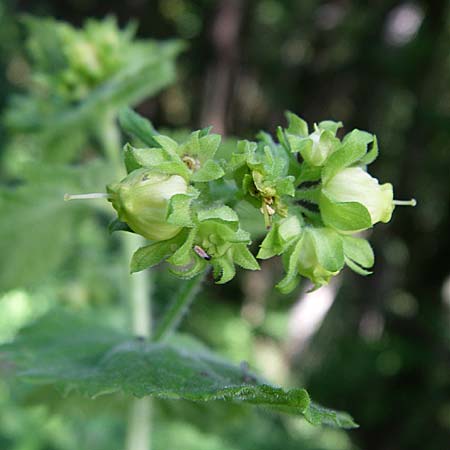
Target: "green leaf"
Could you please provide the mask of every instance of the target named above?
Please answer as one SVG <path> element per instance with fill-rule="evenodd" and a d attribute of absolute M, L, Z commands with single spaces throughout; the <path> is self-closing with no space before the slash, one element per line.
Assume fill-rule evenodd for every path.
<path fill-rule="evenodd" d="M 154 137 L 155 139 L 162 148 L 168 152 L 171 156 L 178 157 L 178 152 L 177 154 L 178 147 L 178 143 L 173 139 L 167 136 L 161 135 L 159 135 Z"/>
<path fill-rule="evenodd" d="M 146 246 L 140 248 L 133 254 L 130 266 L 131 273 L 135 273 L 156 265 L 174 253 L 181 244 L 180 243 L 183 237 L 181 233 L 171 239 L 152 243 Z"/>
<path fill-rule="evenodd" d="M 360 266 L 354 262 L 354 261 L 347 257 L 345 257 L 345 262 L 350 269 L 356 273 L 363 276 L 367 276 L 371 274 L 372 274 L 372 272 L 365 269 Z"/>
<path fill-rule="evenodd" d="M 218 179 L 224 176 L 225 173 L 220 164 L 215 161 L 211 160 L 207 160 L 200 169 L 194 172 L 191 178 L 193 182 L 207 182 Z"/>
<path fill-rule="evenodd" d="M 345 256 L 349 258 L 355 262 L 359 265 L 363 267 L 368 268 L 372 267 L 374 263 L 374 255 L 372 247 L 366 239 L 359 238 L 351 236 L 343 236 L 343 240 L 344 250 Z"/>
<path fill-rule="evenodd" d="M 159 44 L 150 41 L 137 44 L 129 54 L 127 64 L 116 74 L 90 92 L 88 97 L 75 105 L 58 104 L 57 107 L 53 107 L 45 114 L 26 114 L 19 110 L 12 111 L 12 119 L 7 121 L 9 126 L 13 131 L 39 133 L 39 141 L 44 150 L 48 148 L 55 149 L 49 144 L 56 140 L 64 140 L 67 135 L 67 130 L 86 129 L 96 130 L 97 124 L 113 111 L 123 107 L 136 104 L 159 91 L 175 80 L 175 57 L 183 48 L 178 40 Z"/>
<path fill-rule="evenodd" d="M 370 133 L 358 129 L 354 129 L 353 131 L 349 133 L 344 137 L 343 142 L 345 144 L 351 143 L 354 145 L 363 146 L 367 148 L 367 145 L 373 141 L 374 136 Z"/>
<path fill-rule="evenodd" d="M 307 230 L 311 235 L 315 243 L 315 248 L 319 264 L 328 271 L 335 272 L 341 270 L 344 265 L 344 254 L 342 238 L 338 233 L 331 229 L 325 228 L 308 228 Z"/>
<path fill-rule="evenodd" d="M 323 221 L 327 225 L 341 231 L 358 231 L 364 229 L 370 228 L 372 225 L 371 217 L 368 210 L 362 204 L 355 202 L 349 202 L 343 203 L 335 202 L 330 199 L 323 193 L 320 197 L 319 205 Z"/>
<path fill-rule="evenodd" d="M 373 135 L 359 130 L 354 130 L 347 135 L 344 139 L 341 147 L 330 155 L 324 166 L 322 177 L 323 182 L 326 183 L 338 172 L 347 167 L 348 167 L 362 159 L 366 153 L 368 144 L 373 141 Z"/>
<path fill-rule="evenodd" d="M 313 140 L 306 137 L 306 138 L 291 134 L 287 134 L 287 139 L 292 153 L 300 153 L 305 160 L 307 157 L 311 151 L 313 146 Z"/>
<path fill-rule="evenodd" d="M 304 163 L 300 165 L 301 169 L 300 173 L 295 182 L 297 186 L 298 185 L 305 182 L 312 182 L 320 180 L 322 172 L 322 168 L 321 167 L 317 167 L 311 166 L 306 163 Z"/>
<path fill-rule="evenodd" d="M 245 269 L 250 270 L 259 270 L 260 268 L 258 263 L 253 255 L 245 244 L 237 244 L 233 246 L 233 260 L 236 264 Z"/>
<path fill-rule="evenodd" d="M 308 421 L 314 425 L 326 424 L 337 427 L 349 429 L 353 428 L 357 428 L 358 426 L 353 419 L 349 414 L 341 411 L 337 411 L 326 408 L 315 403 L 311 402 L 305 414 Z"/>
<path fill-rule="evenodd" d="M 341 121 L 337 122 L 329 120 L 324 120 L 326 121 L 321 121 L 318 125 L 319 129 L 330 131 L 332 132 L 335 137 L 337 130 L 343 127 L 343 123 Z"/>
<path fill-rule="evenodd" d="M 213 158 L 215 154 L 219 147 L 221 140 L 221 136 L 217 134 L 205 134 L 204 130 L 201 130 L 199 134 L 199 145 L 200 147 L 198 152 L 201 161 L 205 162 Z"/>
<path fill-rule="evenodd" d="M 135 148 L 127 143 L 124 147 L 123 151 L 124 153 L 124 160 L 127 172 L 128 173 L 140 168 L 152 168 L 162 164 L 168 160 L 163 150 L 159 148 Z"/>
<path fill-rule="evenodd" d="M 167 222 L 176 225 L 183 227 L 191 227 L 195 225 L 192 219 L 191 208 L 191 204 L 194 199 L 198 196 L 198 193 L 194 194 L 177 194 L 171 197 L 168 207 Z"/>
<path fill-rule="evenodd" d="M 303 246 L 303 240 L 305 235 L 303 233 L 302 235 L 293 248 L 289 255 L 286 256 L 286 264 L 287 268 L 285 277 L 275 286 L 283 293 L 288 293 L 292 291 L 297 285 L 300 277 L 298 273 L 299 263 L 299 256 Z"/>
<path fill-rule="evenodd" d="M 275 255 L 279 255 L 292 245 L 292 243 L 300 237 L 302 230 L 301 224 L 297 216 L 288 216 L 287 218 L 279 220 L 280 221 L 274 223 L 271 229 L 261 244 L 260 249 L 257 255 L 257 258 L 262 259 L 267 259 Z"/>
<path fill-rule="evenodd" d="M 193 228 L 195 229 L 190 230 L 186 238 L 181 246 L 176 251 L 167 261 L 175 266 L 185 266 L 191 263 L 195 256 L 193 250 L 195 239 L 197 235 L 197 229 Z"/>
<path fill-rule="evenodd" d="M 159 143 L 152 137 L 158 134 L 154 128 L 150 121 L 138 114 L 130 108 L 126 107 L 121 109 L 119 113 L 119 122 L 122 129 L 126 133 L 131 137 L 138 139 L 144 144 L 150 147 L 159 147 Z"/>
<path fill-rule="evenodd" d="M 308 136 L 308 126 L 306 122 L 302 119 L 296 115 L 288 111 L 285 114 L 288 120 L 289 125 L 286 131 L 291 134 L 294 134 L 305 137 Z"/>
<path fill-rule="evenodd" d="M 187 339 L 178 337 L 162 342 L 153 343 L 121 333 L 95 320 L 58 310 L 45 316 L 35 323 L 21 331 L 13 343 L 0 347 L 2 357 L 15 364 L 18 376 L 37 384 L 52 384 L 67 391 L 76 391 L 92 397 L 118 392 L 138 397 L 149 396 L 171 399 L 183 399 L 195 401 L 209 401 L 216 400 L 248 403 L 287 413 L 304 417 L 316 426 L 325 423 L 346 428 L 357 426 L 348 415 L 324 408 L 312 403 L 305 389 L 286 390 L 268 384 L 259 377 L 246 369 L 232 364 L 212 352 L 192 338 Z"/>
<path fill-rule="evenodd" d="M 238 226 L 239 218 L 234 210 L 227 206 L 224 205 L 222 206 L 205 209 L 201 209 L 198 213 L 198 218 L 199 222 L 203 222 L 208 220 L 212 220 L 222 222 L 231 225 L 235 224 L 236 228 Z"/>
<path fill-rule="evenodd" d="M 175 338 L 163 343 L 153 343 L 127 335 L 94 320 L 78 316 L 59 310 L 48 315 L 21 331 L 13 343 L 0 347 L 1 356 L 16 365 L 18 375 L 30 382 L 42 384 L 52 384 L 68 391 L 76 391 L 92 397 L 118 392 L 138 397 L 149 395 L 162 398 L 201 401 L 217 400 L 247 403 L 304 417 L 316 425 L 327 423 L 351 429 L 357 425 L 348 417 L 341 413 L 320 407 L 312 403 L 305 389 L 285 389 L 267 384 L 259 377 L 246 369 L 232 364 L 213 353 L 192 338 L 186 339 Z"/>
<path fill-rule="evenodd" d="M 279 224 L 274 224 L 260 245 L 260 248 L 257 254 L 257 259 L 268 259 L 274 256 L 279 254 L 284 251 L 283 245 L 280 242 L 277 228 Z"/>
<path fill-rule="evenodd" d="M 379 151 L 377 138 L 374 134 L 373 137 L 373 143 L 372 147 L 367 153 L 360 161 L 360 163 L 364 165 L 368 165 L 375 161 L 378 156 Z"/>
<path fill-rule="evenodd" d="M 236 271 L 234 264 L 230 256 L 225 255 L 221 257 L 214 258 L 212 262 L 213 266 L 213 273 L 217 284 L 224 284 L 234 278 Z"/>
<path fill-rule="evenodd" d="M 178 277 L 184 279 L 189 280 L 203 272 L 204 272 L 207 267 L 208 263 L 204 260 L 191 251 L 192 257 L 188 264 L 181 266 L 169 266 L 169 271 Z"/>

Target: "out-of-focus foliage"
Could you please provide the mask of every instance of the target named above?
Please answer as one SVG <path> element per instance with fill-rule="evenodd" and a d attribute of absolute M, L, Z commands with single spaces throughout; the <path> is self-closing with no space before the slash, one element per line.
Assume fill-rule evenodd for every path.
<path fill-rule="evenodd" d="M 329 118 L 343 121 L 349 128 L 367 129 L 376 134 L 383 156 L 372 167 L 377 178 L 393 180 L 399 198 L 417 197 L 418 205 L 414 210 L 404 210 L 388 224 L 380 226 L 371 236 L 377 258 L 375 275 L 362 279 L 344 272 L 343 284 L 330 310 L 312 340 L 307 333 L 320 303 L 316 294 L 309 294 L 316 304 L 306 303 L 315 313 L 295 314 L 304 303 L 293 306 L 294 297 L 287 299 L 267 290 L 281 274 L 277 264 L 264 265 L 263 272 L 211 290 L 194 305 L 183 331 L 191 331 L 234 361 L 245 360 L 277 382 L 293 386 L 307 385 L 312 396 L 322 403 L 351 412 L 362 427 L 350 433 L 328 429 L 316 429 L 299 420 L 231 409 L 161 401 L 155 403 L 154 449 L 177 447 L 181 439 L 185 448 L 250 449 L 302 448 L 319 450 L 396 448 L 440 450 L 447 447 L 450 428 L 449 362 L 450 246 L 450 185 L 447 178 L 450 165 L 450 8 L 448 0 L 372 2 L 266 0 L 242 2 L 240 29 L 229 67 L 233 88 L 227 91 L 225 122 L 229 134 L 253 137 L 258 130 L 281 122 L 285 108 L 298 112 L 310 122 Z M 222 2 L 181 0 L 142 1 L 18 0 L 1 2 L 0 76 L 1 106 L 15 92 L 29 84 L 29 68 L 24 57 L 22 33 L 16 16 L 19 12 L 60 17 L 79 26 L 87 18 L 116 14 L 121 25 L 138 17 L 138 37 L 169 38 L 177 35 L 189 40 L 189 49 L 181 59 L 179 81 L 159 96 L 140 105 L 140 110 L 159 127 L 183 126 L 190 129 L 209 124 L 203 112 L 212 99 L 207 87 L 218 81 L 223 53 L 212 30 Z M 116 249 L 92 209 L 83 211 L 68 238 L 65 264 L 39 276 L 41 285 L 30 288 L 17 283 L 0 298 L 2 340 L 9 340 L 20 326 L 60 303 L 78 310 L 94 310 L 98 317 L 119 325 L 127 321 L 109 306 L 119 302 L 126 288 Z M 40 450 L 45 449 L 112 448 L 123 439 L 126 403 L 121 399 L 92 402 L 69 397 L 60 400 L 59 394 L 47 389 L 10 388 L 3 377 L 0 386 L 0 448 Z M 2 172 L 11 183 L 25 162 L 42 153 L 42 147 L 21 133 L 13 136 L 1 133 Z M 98 151 L 98 139 L 89 132 L 90 137 L 77 154 L 69 151 L 77 136 L 70 136 L 58 148 L 65 160 L 89 161 Z M 165 273 L 156 273 L 157 318 L 176 282 Z M 12 251 L 22 237 L 12 229 L 2 239 Z M 53 252 L 51 241 L 44 246 L 33 267 L 46 264 L 47 248 Z"/>
<path fill-rule="evenodd" d="M 26 92 L 13 96 L 10 105 L 5 114 L 5 126 L 14 137 L 8 151 L 14 153 L 18 152 L 28 162 L 33 156 L 61 163 L 78 160 L 90 137 L 98 137 L 103 123 L 111 118 L 120 107 L 134 104 L 155 93 L 174 79 L 174 59 L 181 47 L 179 42 L 158 43 L 147 40 L 133 40 L 133 26 L 121 31 L 112 17 L 101 21 L 87 20 L 82 29 L 76 29 L 68 24 L 49 19 L 25 17 L 23 21 L 27 35 L 26 49 L 30 66 Z"/>
<path fill-rule="evenodd" d="M 13 95 L 4 115 L 4 122 L 9 139 L 2 167 L 10 184 L 0 189 L 0 205 L 4 214 L 0 229 L 2 254 L 9 255 L 0 279 L 1 289 L 7 289 L 42 282 L 43 278 L 71 256 L 73 239 L 71 235 L 80 227 L 82 219 L 93 215 L 83 206 L 75 205 L 69 207 L 60 201 L 65 192 L 101 190 L 118 170 L 119 148 L 114 131 L 114 123 L 119 108 L 141 101 L 172 81 L 175 77 L 174 60 L 181 47 L 180 43 L 175 41 L 163 43 L 145 40 L 134 40 L 131 26 L 122 31 L 111 17 L 101 21 L 88 20 L 81 30 L 55 20 L 24 17 L 29 59 L 20 62 L 30 73 L 23 93 Z M 15 233 L 20 239 L 11 238 Z"/>

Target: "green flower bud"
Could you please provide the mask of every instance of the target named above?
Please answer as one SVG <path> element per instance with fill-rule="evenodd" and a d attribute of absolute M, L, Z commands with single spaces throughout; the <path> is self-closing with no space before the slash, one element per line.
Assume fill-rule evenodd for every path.
<path fill-rule="evenodd" d="M 308 136 L 312 143 L 308 148 L 308 146 L 303 150 L 302 155 L 309 164 L 313 166 L 322 166 L 330 155 L 337 149 L 338 139 L 336 139 L 330 131 L 317 128 L 314 132 Z"/>
<path fill-rule="evenodd" d="M 332 229 L 324 227 L 319 228 L 311 227 L 305 227 L 296 243 L 291 248 L 289 252 L 284 255 L 283 260 L 286 270 L 286 276 L 277 286 L 282 292 L 287 293 L 292 291 L 298 283 L 299 275 L 310 279 L 314 284 L 316 288 L 327 284 L 332 277 L 338 274 L 345 264 L 343 245 L 343 241 L 341 235 Z"/>
<path fill-rule="evenodd" d="M 339 273 L 343 265 L 343 260 L 341 262 L 342 244 L 339 238 L 331 230 L 325 229 L 314 229 L 306 229 L 301 240 L 301 251 L 299 252 L 298 267 L 298 273 L 303 276 L 310 279 L 316 286 L 322 286 L 327 284 L 331 278 Z M 326 247 L 334 248 L 335 254 L 327 254 Z"/>
<path fill-rule="evenodd" d="M 176 194 L 186 194 L 188 187 L 185 179 L 178 175 L 170 175 L 155 173 L 147 169 L 139 169 L 132 172 L 119 183 L 112 184 L 107 187 L 109 198 L 117 212 L 120 220 L 127 223 L 132 230 L 150 240 L 161 241 L 173 238 L 182 228 L 166 222 L 169 200 Z"/>
<path fill-rule="evenodd" d="M 315 131 L 307 136 L 301 136 L 294 134 L 287 134 L 287 139 L 293 152 L 299 152 L 308 165 L 318 167 L 324 165 L 330 155 L 336 151 L 339 148 L 340 142 L 335 136 L 339 124 L 335 124 L 337 125 L 334 130 L 333 130 L 315 125 Z"/>
<path fill-rule="evenodd" d="M 391 218 L 395 205 L 393 198 L 393 188 L 391 184 L 387 183 L 380 185 L 377 179 L 373 177 L 360 167 L 350 167 L 339 172 L 334 176 L 323 186 L 322 191 L 332 202 L 345 203 L 355 202 L 364 206 L 370 215 L 371 225 L 381 222 L 387 223 Z"/>

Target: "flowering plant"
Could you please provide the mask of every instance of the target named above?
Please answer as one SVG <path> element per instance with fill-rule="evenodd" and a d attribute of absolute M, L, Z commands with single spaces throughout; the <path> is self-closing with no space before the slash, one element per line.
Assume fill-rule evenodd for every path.
<path fill-rule="evenodd" d="M 225 283 L 235 276 L 235 264 L 250 270 L 259 270 L 259 264 L 249 249 L 254 239 L 262 239 L 242 227 L 238 204 L 245 203 L 264 222 L 266 229 L 256 256 L 260 260 L 282 255 L 286 274 L 277 286 L 283 293 L 291 292 L 297 285 L 300 277 L 308 278 L 316 288 L 325 285 L 347 265 L 360 275 L 368 275 L 374 263 L 373 251 L 367 240 L 354 234 L 381 222 L 389 222 L 396 204 L 415 204 L 414 200 L 403 202 L 393 200 L 393 186 L 388 183 L 382 185 L 367 172 L 367 166 L 378 156 L 378 145 L 375 135 L 355 129 L 340 139 L 336 136 L 342 122 L 325 121 L 314 125 L 314 131 L 309 134 L 306 122 L 294 114 L 287 112 L 288 128 L 278 127 L 277 142 L 267 133 L 260 133 L 255 141 L 239 141 L 234 151 L 227 153 L 220 149 L 221 138 L 208 128 L 193 132 L 185 142 L 178 143 L 169 137 L 156 133 L 151 124 L 128 109 L 122 114 L 122 123 L 129 132 L 144 143 L 144 147 L 124 146 L 124 159 L 128 174 L 122 181 L 108 186 L 108 198 L 119 215 L 111 229 L 133 231 L 152 241 L 134 254 L 131 264 L 133 273 L 167 260 L 172 272 L 183 278 L 192 278 L 212 265 L 217 283 Z"/>

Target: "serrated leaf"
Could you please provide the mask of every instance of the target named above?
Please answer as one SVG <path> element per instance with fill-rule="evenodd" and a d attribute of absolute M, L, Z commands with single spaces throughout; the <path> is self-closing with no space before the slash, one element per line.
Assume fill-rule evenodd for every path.
<path fill-rule="evenodd" d="M 372 225 L 371 217 L 369 211 L 362 204 L 355 202 L 349 202 L 343 203 L 335 202 L 330 199 L 323 193 L 320 197 L 319 205 L 323 221 L 327 225 L 338 230 L 354 232 L 364 229 L 370 228 Z"/>
<path fill-rule="evenodd" d="M 286 390 L 269 384 L 247 369 L 231 364 L 191 338 L 187 340 L 176 337 L 167 341 L 154 343 L 126 335 L 92 319 L 75 315 L 59 310 L 45 316 L 35 323 L 21 331 L 14 342 L 0 347 L 0 354 L 9 361 L 15 363 L 18 376 L 31 382 L 41 384 L 52 384 L 67 391 L 76 391 L 92 397 L 118 392 L 138 397 L 149 396 L 172 399 L 183 399 L 195 401 L 210 401 L 214 400 L 243 402 L 304 417 L 315 425 L 325 423 L 346 428 L 357 426 L 348 415 L 321 407 L 311 402 L 308 393 L 303 389 Z"/>
<path fill-rule="evenodd" d="M 138 114 L 130 108 L 126 107 L 121 109 L 119 113 L 119 123 L 124 132 L 130 136 L 139 140 L 149 147 L 159 147 L 159 143 L 152 137 L 158 134 L 149 120 Z"/>

